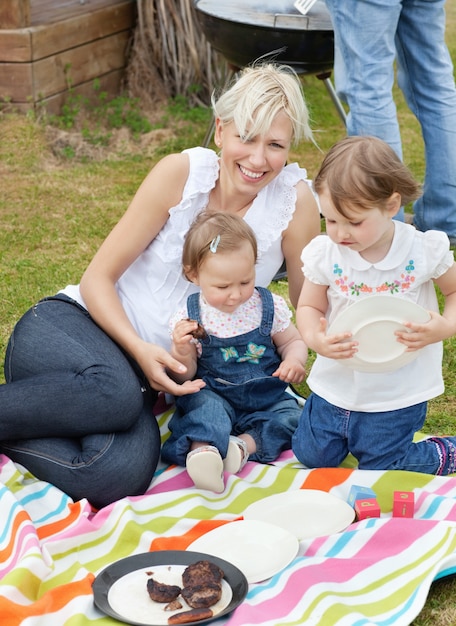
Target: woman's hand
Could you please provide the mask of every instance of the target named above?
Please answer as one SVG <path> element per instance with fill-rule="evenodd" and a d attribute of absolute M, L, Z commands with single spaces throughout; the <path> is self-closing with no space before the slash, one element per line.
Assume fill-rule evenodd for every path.
<path fill-rule="evenodd" d="M 181 363 L 167 352 L 164 348 L 153 344 L 145 344 L 141 357 L 137 359 L 141 368 L 153 389 L 166 392 L 176 396 L 197 392 L 206 385 L 202 379 L 187 380 L 181 384 L 177 383 L 168 375 L 167 370 L 176 373 L 177 376 L 186 374 L 187 368 Z"/>

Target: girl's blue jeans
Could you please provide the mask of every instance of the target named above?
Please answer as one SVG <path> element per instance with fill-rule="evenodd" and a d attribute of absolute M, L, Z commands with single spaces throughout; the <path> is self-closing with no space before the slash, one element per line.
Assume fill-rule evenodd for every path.
<path fill-rule="evenodd" d="M 55 485 L 75 499 L 86 498 L 98 508 L 124 496 L 144 493 L 152 479 L 160 453 L 160 432 L 152 410 L 156 395 L 142 379 L 142 374 L 120 349 L 95 323 L 84 309 L 65 296 L 59 295 L 40 302 L 29 310 L 16 325 L 9 341 L 5 361 L 5 384 L 0 385 L 0 451 L 23 465 L 37 477 Z"/>
<path fill-rule="evenodd" d="M 456 472 L 456 437 L 436 437 L 413 443 L 414 434 L 422 428 L 426 415 L 427 403 L 422 403 L 397 410 L 374 413 L 351 411 L 332 405 L 316 394 L 311 393 L 304 406 L 298 427 L 293 435 L 292 448 L 295 455 L 301 463 L 310 468 L 319 467 L 338 467 L 350 452 L 357 459 L 359 469 L 368 470 L 401 470 L 444 475 Z"/>
<path fill-rule="evenodd" d="M 276 459 L 282 451 L 291 447 L 291 437 L 297 425 L 301 409 L 296 400 L 284 390 L 282 400 L 275 400 L 267 409 L 261 408 L 256 411 L 251 405 L 249 413 L 238 411 L 224 398 L 207 387 L 197 393 L 176 398 L 177 409 L 170 421 L 171 436 L 163 445 L 162 458 L 167 462 L 185 466 L 186 457 L 193 441 L 200 441 L 215 446 L 224 459 L 227 453 L 230 434 L 239 435 L 245 433 L 251 434 L 256 443 L 257 451 L 249 456 L 250 460 L 267 463 Z M 179 411 L 180 403 L 185 400 L 185 412 Z"/>

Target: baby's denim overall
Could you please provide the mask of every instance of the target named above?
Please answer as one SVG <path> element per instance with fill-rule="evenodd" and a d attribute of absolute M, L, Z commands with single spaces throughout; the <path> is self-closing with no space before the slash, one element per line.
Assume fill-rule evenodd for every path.
<path fill-rule="evenodd" d="M 170 421 L 171 436 L 164 444 L 162 454 L 163 460 L 183 465 L 192 441 L 199 441 L 216 446 L 224 459 L 226 453 L 230 434 L 238 435 L 244 433 L 250 434 L 256 440 L 257 450 L 249 459 L 264 462 L 270 462 L 277 458 L 282 450 L 291 449 L 291 437 L 297 425 L 301 410 L 296 400 L 286 392 L 287 384 L 271 374 L 279 367 L 280 359 L 271 337 L 271 333 L 274 314 L 274 305 L 271 293 L 267 289 L 256 287 L 261 296 L 263 308 L 261 324 L 258 328 L 235 337 L 221 338 L 210 335 L 201 341 L 202 353 L 198 361 L 197 378 L 202 378 L 207 385 L 197 393 L 176 397 L 176 412 Z M 200 323 L 199 294 L 191 294 L 187 301 L 188 316 Z"/>

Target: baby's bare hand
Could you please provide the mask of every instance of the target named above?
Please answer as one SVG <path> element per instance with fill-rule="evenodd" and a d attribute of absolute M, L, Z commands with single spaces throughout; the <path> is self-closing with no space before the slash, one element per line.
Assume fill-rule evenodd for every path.
<path fill-rule="evenodd" d="M 177 345 L 180 344 L 187 344 L 191 342 L 193 338 L 193 334 L 196 330 L 199 324 L 194 320 L 184 319 L 177 322 L 174 328 L 172 336 L 173 343 Z"/>
<path fill-rule="evenodd" d="M 299 384 L 304 380 L 306 373 L 304 365 L 300 362 L 295 360 L 283 360 L 280 365 L 277 369 L 272 375 L 287 383 L 292 383 Z"/>

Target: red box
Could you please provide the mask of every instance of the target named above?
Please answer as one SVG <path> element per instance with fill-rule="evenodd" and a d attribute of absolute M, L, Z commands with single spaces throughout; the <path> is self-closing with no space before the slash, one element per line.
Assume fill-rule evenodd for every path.
<path fill-rule="evenodd" d="M 357 517 L 358 521 L 369 518 L 379 518 L 381 513 L 379 504 L 375 498 L 368 498 L 356 500 L 354 507 Z"/>
<path fill-rule="evenodd" d="M 393 517 L 413 518 L 414 514 L 414 493 L 406 491 L 394 491 L 393 500 Z"/>

